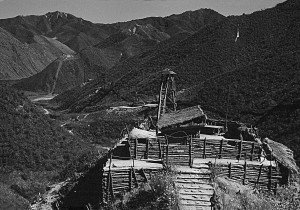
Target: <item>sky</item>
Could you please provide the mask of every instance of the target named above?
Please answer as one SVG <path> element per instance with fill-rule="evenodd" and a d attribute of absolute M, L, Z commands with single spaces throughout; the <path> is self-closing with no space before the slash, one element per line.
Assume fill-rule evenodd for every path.
<path fill-rule="evenodd" d="M 95 23 L 110 23 L 126 21 L 136 19 L 153 16 L 167 16 L 173 14 L 179 14 L 191 10 L 195 10 L 203 8 L 210 8 L 226 16 L 231 15 L 240 15 L 244 13 L 248 14 L 260 10 L 272 7 L 279 3 L 284 2 L 284 0 L 0 0 L 0 19 L 12 17 L 19 15 L 42 15 L 48 12 L 60 11 L 72 14 Z"/>

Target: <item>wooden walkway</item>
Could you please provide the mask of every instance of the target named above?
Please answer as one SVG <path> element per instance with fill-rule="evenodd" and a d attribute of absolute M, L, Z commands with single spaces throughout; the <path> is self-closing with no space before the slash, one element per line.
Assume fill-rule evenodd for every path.
<path fill-rule="evenodd" d="M 190 168 L 185 166 L 181 167 L 176 167 L 175 169 L 177 173 L 175 177 L 174 176 L 174 181 L 175 185 L 178 190 L 179 198 L 179 210 L 211 210 L 211 204 L 210 200 L 213 194 L 214 190 L 213 186 L 210 182 L 210 170 L 208 169 L 208 165 L 202 164 L 196 167 Z"/>

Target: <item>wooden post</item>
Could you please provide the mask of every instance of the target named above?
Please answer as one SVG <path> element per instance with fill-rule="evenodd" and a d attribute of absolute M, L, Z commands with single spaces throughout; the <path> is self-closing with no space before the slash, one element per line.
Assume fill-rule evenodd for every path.
<path fill-rule="evenodd" d="M 132 166 L 129 170 L 129 191 L 133 190 L 132 189 Z"/>
<path fill-rule="evenodd" d="M 269 174 L 269 181 L 268 186 L 270 192 L 272 188 L 272 151 L 270 154 L 270 159 Z"/>
<path fill-rule="evenodd" d="M 258 177 L 256 182 L 255 187 L 256 188 L 259 182 L 262 170 L 263 164 L 260 166 Z"/>
<path fill-rule="evenodd" d="M 168 139 L 165 135 L 166 141 L 166 163 L 168 166 L 168 160 L 169 148 L 169 144 Z"/>
<path fill-rule="evenodd" d="M 145 182 L 149 182 L 148 181 L 147 177 L 143 169 L 140 169 L 141 173 L 145 180 Z"/>
<path fill-rule="evenodd" d="M 222 157 L 222 146 L 223 148 L 224 139 L 222 139 L 220 145 L 219 155 L 219 159 L 223 158 Z"/>
<path fill-rule="evenodd" d="M 110 174 L 110 192 L 112 199 L 113 200 L 114 200 L 114 196 L 113 185 L 113 181 L 111 173 Z"/>
<path fill-rule="evenodd" d="M 149 149 L 149 140 L 147 137 L 146 142 L 146 148 L 145 159 L 148 159 Z"/>
<path fill-rule="evenodd" d="M 109 168 L 109 172 L 111 170 L 112 158 L 112 149 L 110 152 L 110 159 Z"/>
<path fill-rule="evenodd" d="M 203 159 L 207 158 L 206 157 L 206 138 L 204 139 L 203 152 Z"/>
<path fill-rule="evenodd" d="M 231 180 L 231 175 L 232 163 L 230 161 L 228 168 L 229 166 L 229 172 L 228 176 Z"/>
<path fill-rule="evenodd" d="M 190 136 L 189 147 L 189 165 L 192 169 L 193 163 L 193 158 L 192 151 L 193 153 L 192 149 L 193 151 L 192 142 L 192 135 Z"/>
<path fill-rule="evenodd" d="M 159 152 L 159 159 L 162 159 L 162 152 L 160 139 L 158 137 L 157 142 L 158 140 Z"/>
<path fill-rule="evenodd" d="M 138 182 L 135 172 L 134 167 L 132 171 L 133 172 L 132 175 L 133 175 L 133 179 L 135 183 L 135 188 L 139 187 L 138 186 Z"/>
<path fill-rule="evenodd" d="M 107 175 L 107 182 L 106 189 L 107 203 L 109 200 L 110 190 L 110 186 L 111 180 L 110 179 L 111 175 L 110 177 L 110 170 Z"/>
<path fill-rule="evenodd" d="M 104 194 L 103 184 L 103 180 L 104 176 L 103 177 L 104 173 L 104 166 L 105 166 L 102 162 L 101 166 L 100 175 L 100 183 L 101 181 L 100 190 L 100 202 L 103 203 L 104 202 L 104 198 L 103 194 Z"/>
<path fill-rule="evenodd" d="M 132 167 L 135 167 L 135 161 L 134 160 L 136 159 L 132 158 L 133 163 Z"/>
<path fill-rule="evenodd" d="M 255 145 L 254 141 L 252 144 L 251 153 L 250 160 L 253 161 L 253 157 Z"/>
<path fill-rule="evenodd" d="M 243 185 L 245 185 L 246 181 L 247 165 L 246 161 L 245 160 L 244 166 L 244 170 L 243 181 Z"/>
<path fill-rule="evenodd" d="M 134 155 L 136 160 L 137 158 L 138 150 L 137 152 L 138 148 L 137 150 L 138 146 L 138 141 L 135 137 L 135 142 Z"/>
<path fill-rule="evenodd" d="M 242 141 L 240 141 L 239 147 L 238 160 L 242 159 L 241 158 L 242 148 Z"/>

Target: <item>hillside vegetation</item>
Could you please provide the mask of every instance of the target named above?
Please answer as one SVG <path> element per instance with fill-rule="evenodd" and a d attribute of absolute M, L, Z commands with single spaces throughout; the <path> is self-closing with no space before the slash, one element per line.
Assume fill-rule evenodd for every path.
<path fill-rule="evenodd" d="M 82 170 L 88 165 L 95 156 L 94 149 L 90 143 L 68 133 L 65 129 L 61 127 L 47 115 L 44 114 L 44 111 L 39 109 L 20 93 L 6 87 L 0 86 L 0 142 L 10 145 L 10 155 L 7 166 L 1 169 L 0 183 L 1 187 L 0 193 L 1 201 L 1 207 L 7 206 L 7 209 L 26 209 L 19 206 L 30 202 L 39 192 L 43 193 L 47 187 L 54 182 L 65 178 L 74 176 L 74 172 Z M 10 199 L 6 199 L 9 195 Z"/>

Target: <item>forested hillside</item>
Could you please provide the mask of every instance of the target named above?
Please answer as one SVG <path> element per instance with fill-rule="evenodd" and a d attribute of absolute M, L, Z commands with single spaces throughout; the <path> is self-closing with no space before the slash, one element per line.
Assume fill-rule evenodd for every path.
<path fill-rule="evenodd" d="M 77 137 L 72 135 L 54 121 L 39 108 L 34 105 L 23 95 L 10 88 L 0 86 L 0 142 L 9 145 L 10 156 L 6 167 L 1 166 L 0 177 L 0 185 L 2 186 L 0 191 L 1 203 L 1 208 L 8 209 L 26 209 L 17 205 L 24 205 L 29 202 L 39 193 L 44 192 L 47 186 L 52 183 L 70 177 L 74 176 L 74 172 L 82 170 L 95 157 L 94 150 L 90 142 L 81 140 Z"/>

